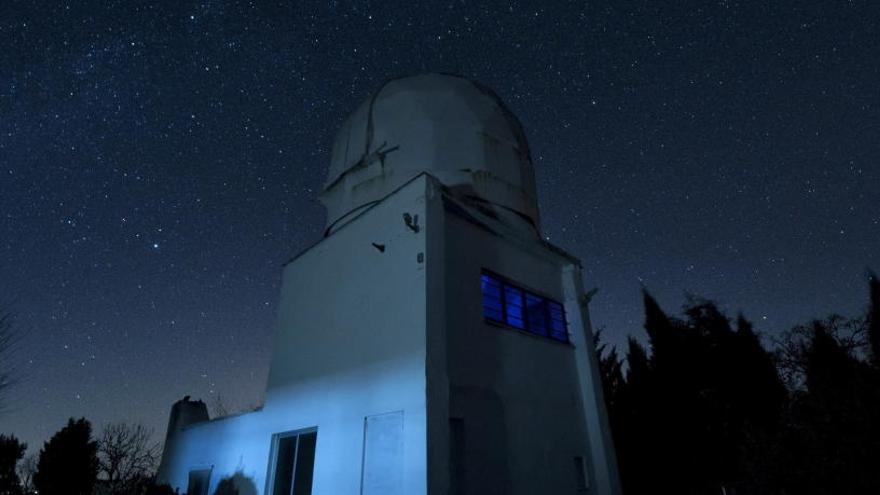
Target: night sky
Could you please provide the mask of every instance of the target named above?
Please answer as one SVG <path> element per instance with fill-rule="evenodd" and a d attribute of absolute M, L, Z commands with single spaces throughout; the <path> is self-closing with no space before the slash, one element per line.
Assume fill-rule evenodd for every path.
<path fill-rule="evenodd" d="M 669 311 L 677 311 L 688 292 L 718 300 L 732 313 L 741 310 L 768 336 L 831 311 L 855 316 L 867 305 L 865 267 L 880 269 L 880 12 L 877 1 L 641 1 L 504 3 L 487 8 L 463 3 L 376 2 L 304 4 L 259 2 L 53 2 L 4 0 L 0 6 L 0 302 L 16 314 L 21 340 L 14 356 L 19 381 L 0 420 L 0 432 L 16 434 L 36 449 L 71 416 L 85 416 L 99 427 L 111 420 L 145 422 L 162 437 L 171 404 L 188 393 L 213 405 L 219 395 L 231 410 L 261 403 L 268 366 L 282 263 L 320 237 L 325 213 L 315 198 L 325 179 L 332 137 L 347 113 L 389 77 L 432 71 L 461 73 L 495 89 L 522 121 L 532 146 L 545 237 L 584 260 L 587 289 L 597 287 L 592 320 L 613 343 L 642 332 L 641 284 L 649 288 Z"/>

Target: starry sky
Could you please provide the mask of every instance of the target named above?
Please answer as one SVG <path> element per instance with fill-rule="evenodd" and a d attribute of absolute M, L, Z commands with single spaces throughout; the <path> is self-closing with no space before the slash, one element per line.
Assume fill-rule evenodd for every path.
<path fill-rule="evenodd" d="M 283 262 L 319 238 L 325 217 L 315 197 L 324 182 L 332 137 L 347 113 L 388 77 L 433 71 L 460 73 L 494 88 L 520 118 L 531 142 L 545 237 L 583 259 L 587 286 L 600 288 L 592 305 L 594 322 L 613 343 L 642 332 L 641 284 L 674 312 L 689 292 L 717 300 L 732 313 L 741 310 L 769 337 L 801 321 L 835 312 L 856 316 L 866 305 L 865 267 L 880 267 L 880 7 L 871 0 L 516 2 L 372 2 L 108 1 L 75 3 L 8 0 L 0 4 L 0 303 L 16 314 L 21 339 L 12 358 L 19 380 L 0 419 L 0 432 L 16 434 L 36 449 L 71 416 L 85 416 L 99 427 L 111 421 L 141 421 L 163 436 L 170 404 L 187 394 L 235 410 L 262 402 Z"/>

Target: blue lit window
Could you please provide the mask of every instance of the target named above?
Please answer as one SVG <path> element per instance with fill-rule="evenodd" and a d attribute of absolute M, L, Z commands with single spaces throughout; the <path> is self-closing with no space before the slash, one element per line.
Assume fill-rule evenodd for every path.
<path fill-rule="evenodd" d="M 545 298 L 528 293 L 526 295 L 529 331 L 540 335 L 547 336 L 547 302 Z"/>
<path fill-rule="evenodd" d="M 563 342 L 568 342 L 568 335 L 564 307 L 558 302 L 533 293 L 511 284 L 492 274 L 484 273 L 480 276 L 483 301 L 483 314 L 486 319 L 498 323 Z"/>
<path fill-rule="evenodd" d="M 525 329 L 525 322 L 523 298 L 523 292 L 521 289 L 504 284 L 504 306 L 506 319 L 504 320 L 510 325 L 521 329 Z"/>
<path fill-rule="evenodd" d="M 502 295 L 501 297 L 502 286 L 500 281 L 484 274 L 481 278 L 483 301 L 484 316 L 495 321 L 504 321 Z"/>
<path fill-rule="evenodd" d="M 549 318 L 550 333 L 550 337 L 559 340 L 567 341 L 567 333 L 565 315 L 564 309 L 562 305 L 553 301 L 547 301 Z"/>

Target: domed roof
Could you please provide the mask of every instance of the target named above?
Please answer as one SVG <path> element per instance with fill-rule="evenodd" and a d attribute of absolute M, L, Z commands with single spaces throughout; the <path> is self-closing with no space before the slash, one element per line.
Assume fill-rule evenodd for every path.
<path fill-rule="evenodd" d="M 420 173 L 426 172 L 437 178 L 458 196 L 487 203 L 494 207 L 512 211 L 527 219 L 537 229 L 538 217 L 534 173 L 528 144 L 520 123 L 494 92 L 474 82 L 458 76 L 439 74 L 426 74 L 390 80 L 363 102 L 345 121 L 335 139 L 328 176 L 321 198 L 328 210 L 328 231 L 341 220 L 378 201 Z"/>

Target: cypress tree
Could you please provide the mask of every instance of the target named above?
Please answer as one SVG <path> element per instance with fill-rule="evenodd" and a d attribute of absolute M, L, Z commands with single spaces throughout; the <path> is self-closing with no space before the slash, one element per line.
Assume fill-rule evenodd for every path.
<path fill-rule="evenodd" d="M 91 438 L 91 424 L 83 418 L 75 421 L 71 418 L 66 426 L 56 433 L 41 449 L 34 479 L 35 486 L 41 495 L 91 495 L 96 481 L 99 466 L 97 456 L 97 442 Z"/>
<path fill-rule="evenodd" d="M 22 495 L 21 483 L 16 471 L 16 466 L 19 460 L 24 456 L 27 446 L 13 436 L 0 435 L 0 495 Z"/>
<path fill-rule="evenodd" d="M 880 369 L 880 281 L 874 272 L 869 272 L 869 291 L 870 303 L 867 318 L 867 331 L 872 363 L 876 368 Z"/>

